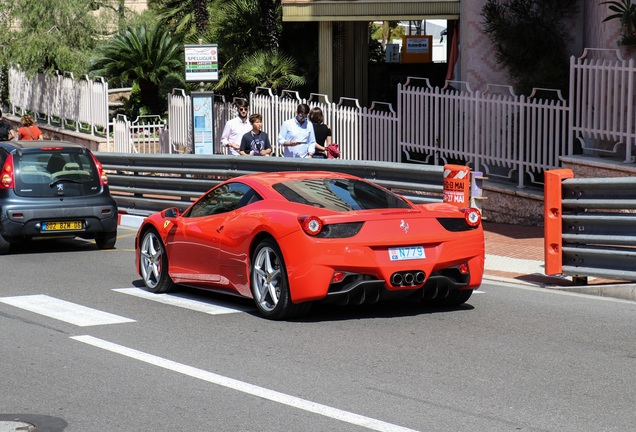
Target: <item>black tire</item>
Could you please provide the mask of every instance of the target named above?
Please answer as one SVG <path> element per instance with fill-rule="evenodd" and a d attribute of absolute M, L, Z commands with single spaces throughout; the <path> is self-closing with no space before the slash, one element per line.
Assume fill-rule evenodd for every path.
<path fill-rule="evenodd" d="M 109 249 L 113 249 L 115 245 L 117 238 L 117 231 L 112 232 L 105 232 L 97 233 L 95 237 L 95 241 L 98 249 L 102 250 Z"/>
<path fill-rule="evenodd" d="M 156 230 L 150 229 L 144 232 L 140 243 L 139 254 L 140 272 L 145 286 L 148 291 L 155 293 L 166 293 L 174 290 L 175 285 L 168 274 L 168 260 L 164 245 Z"/>
<path fill-rule="evenodd" d="M 442 297 L 438 297 L 432 300 L 426 302 L 436 306 L 451 307 L 458 306 L 468 301 L 472 294 L 474 290 L 471 289 L 467 290 L 450 290 L 447 296 Z"/>
<path fill-rule="evenodd" d="M 281 320 L 299 316 L 308 313 L 312 303 L 293 304 L 291 299 L 285 263 L 280 249 L 273 239 L 265 239 L 258 244 L 250 258 L 250 287 L 258 311 L 265 318 L 273 320 Z"/>
<path fill-rule="evenodd" d="M 8 241 L 0 234 L 0 255 L 5 255 L 9 253 L 11 247 L 11 243 Z"/>

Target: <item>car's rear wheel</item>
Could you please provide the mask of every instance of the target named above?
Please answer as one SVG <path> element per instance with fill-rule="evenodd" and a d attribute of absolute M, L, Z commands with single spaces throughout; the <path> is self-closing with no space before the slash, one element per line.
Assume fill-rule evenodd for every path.
<path fill-rule="evenodd" d="M 0 233 L 0 255 L 4 255 L 8 254 L 12 243 L 8 242 Z"/>
<path fill-rule="evenodd" d="M 117 231 L 112 232 L 105 232 L 97 233 L 95 237 L 95 241 L 98 248 L 102 250 L 105 249 L 113 249 L 115 245 L 117 238 Z"/>
<path fill-rule="evenodd" d="M 168 274 L 168 259 L 166 254 L 164 245 L 157 232 L 153 229 L 149 229 L 143 235 L 140 246 L 139 253 L 140 271 L 145 285 L 148 291 L 156 293 L 164 293 L 174 290 L 174 284 Z"/>
<path fill-rule="evenodd" d="M 250 266 L 250 273 L 251 289 L 257 308 L 262 315 L 269 319 L 283 319 L 301 315 L 307 312 L 310 307 L 310 303 L 294 304 L 291 300 L 286 268 L 281 251 L 276 242 L 271 239 L 265 239 L 258 244 L 251 257 Z"/>

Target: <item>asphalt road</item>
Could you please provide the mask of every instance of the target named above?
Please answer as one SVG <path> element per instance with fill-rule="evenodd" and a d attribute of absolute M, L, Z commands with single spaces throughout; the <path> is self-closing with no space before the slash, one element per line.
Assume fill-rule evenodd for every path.
<path fill-rule="evenodd" d="M 250 301 L 195 291 L 182 291 L 177 295 L 145 296 L 134 268 L 133 231 L 122 227 L 115 251 L 98 251 L 93 244 L 78 240 L 32 244 L 0 258 L 0 431 L 18 420 L 38 425 L 37 431 L 97 432 L 134 431 L 412 431 L 634 431 L 636 420 L 633 403 L 636 399 L 636 303 L 607 298 L 577 295 L 499 282 L 486 282 L 464 307 L 448 310 L 424 308 L 420 304 L 401 302 L 362 307 L 317 307 L 309 317 L 293 322 L 272 322 L 258 317 Z"/>

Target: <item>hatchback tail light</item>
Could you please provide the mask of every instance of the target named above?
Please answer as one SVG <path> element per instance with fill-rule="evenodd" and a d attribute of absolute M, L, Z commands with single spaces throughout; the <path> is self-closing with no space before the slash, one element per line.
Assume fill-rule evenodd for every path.
<path fill-rule="evenodd" d="M 100 179 L 100 183 L 103 187 L 108 185 L 108 179 L 107 175 L 103 169 L 102 165 L 93 154 L 94 153 L 90 153 L 91 156 L 97 168 L 99 177 Z"/>
<path fill-rule="evenodd" d="M 13 156 L 14 155 L 10 154 L 5 161 L 0 172 L 0 189 L 12 189 L 14 186 L 15 177 L 14 174 L 14 169 Z"/>

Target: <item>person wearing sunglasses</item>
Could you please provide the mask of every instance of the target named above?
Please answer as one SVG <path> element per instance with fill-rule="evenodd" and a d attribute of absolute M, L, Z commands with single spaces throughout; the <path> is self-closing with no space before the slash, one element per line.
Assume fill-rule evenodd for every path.
<path fill-rule="evenodd" d="M 311 158 L 315 151 L 316 140 L 313 125 L 308 119 L 310 109 L 307 104 L 302 103 L 298 105 L 295 117 L 287 120 L 282 124 L 277 139 L 278 144 L 283 147 L 283 156 L 287 157 L 304 158 Z"/>
<path fill-rule="evenodd" d="M 253 129 L 248 119 L 248 111 L 249 105 L 246 99 L 235 99 L 235 105 L 237 109 L 237 116 L 226 123 L 221 138 L 221 146 L 227 148 L 227 154 L 232 155 L 239 155 L 240 143 L 243 136 Z"/>

